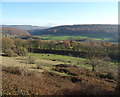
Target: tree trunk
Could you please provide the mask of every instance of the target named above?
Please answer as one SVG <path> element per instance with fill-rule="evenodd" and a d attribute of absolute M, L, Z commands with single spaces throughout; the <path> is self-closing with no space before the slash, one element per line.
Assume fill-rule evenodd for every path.
<path fill-rule="evenodd" d="M 92 71 L 95 71 L 94 66 L 92 66 Z"/>

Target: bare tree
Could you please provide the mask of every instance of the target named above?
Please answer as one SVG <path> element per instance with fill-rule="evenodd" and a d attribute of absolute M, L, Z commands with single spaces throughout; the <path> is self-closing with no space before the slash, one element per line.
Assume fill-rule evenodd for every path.
<path fill-rule="evenodd" d="M 96 66 L 108 66 L 106 65 L 110 64 L 110 58 L 109 57 L 101 58 L 95 57 L 91 57 L 88 62 L 87 64 L 91 65 L 92 67 L 92 71 L 95 71 Z"/>

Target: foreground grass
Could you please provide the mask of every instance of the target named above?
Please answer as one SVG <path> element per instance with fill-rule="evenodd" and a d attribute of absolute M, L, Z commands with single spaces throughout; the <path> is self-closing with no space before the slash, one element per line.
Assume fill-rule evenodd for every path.
<path fill-rule="evenodd" d="M 3 60 L 9 62 L 5 64 L 11 63 L 10 62 L 10 61 L 14 61 L 16 59 L 15 63 L 12 62 L 12 64 L 7 66 L 3 66 L 2 73 L 3 77 L 2 79 L 3 91 L 3 95 L 50 95 L 95 95 L 95 94 L 99 95 L 103 94 L 108 95 L 114 95 L 117 84 L 116 79 L 112 78 L 112 79 L 108 77 L 114 77 L 114 75 L 112 74 L 102 72 L 104 71 L 96 72 L 92 72 L 91 70 L 87 70 L 91 68 L 89 65 L 85 65 L 85 63 L 88 59 L 83 58 L 79 58 L 68 56 L 59 55 L 51 54 L 38 54 L 30 53 L 28 54 L 32 56 L 41 63 L 38 64 L 41 66 L 43 66 L 43 68 L 37 68 L 34 66 L 32 65 L 38 65 L 35 63 L 33 64 L 23 64 L 24 66 L 22 67 L 18 67 L 22 64 L 19 64 L 21 62 L 23 62 L 24 57 L 14 58 L 11 60 L 7 60 L 12 58 L 10 57 L 4 57 Z M 63 62 L 65 66 L 62 66 L 61 68 L 61 63 Z M 62 62 L 58 64 L 60 66 L 54 65 L 59 62 Z M 31 68 L 30 70 L 31 66 L 35 67 L 32 70 Z M 80 67 L 84 67 L 88 69 L 83 69 Z M 37 72 L 40 70 L 42 70 L 42 72 Z M 16 63 L 18 61 L 18 66 Z M 115 65 L 112 64 L 114 68 Z M 27 65 L 27 69 L 26 66 L 26 65 Z M 75 65 L 77 66 L 72 66 Z M 69 67 L 64 67 L 67 66 Z"/>
<path fill-rule="evenodd" d="M 3 67 L 2 73 L 3 77 L 2 79 L 3 91 L 3 95 L 41 95 L 96 95 L 95 97 L 99 97 L 97 95 L 112 95 L 114 94 L 117 83 L 114 81 L 110 82 L 109 79 L 102 79 L 94 77 L 95 75 L 96 77 L 96 73 L 94 74 L 93 72 L 84 70 L 76 72 L 76 71 L 73 70 L 78 70 L 77 66 L 76 68 L 75 66 L 74 69 L 70 69 L 69 67 L 64 69 L 68 71 L 70 76 L 62 76 L 57 73 L 53 72 L 50 72 L 46 71 L 41 73 L 36 71 L 37 72 L 30 71 L 25 69 L 25 68 L 21 70 L 20 68 L 12 67 Z M 77 73 L 77 76 L 70 75 L 73 73 Z M 63 68 L 63 67 L 61 68 L 57 68 L 58 70 Z M 97 73 L 98 75 L 100 74 L 98 73 Z M 80 75 L 81 74 L 83 75 Z"/>

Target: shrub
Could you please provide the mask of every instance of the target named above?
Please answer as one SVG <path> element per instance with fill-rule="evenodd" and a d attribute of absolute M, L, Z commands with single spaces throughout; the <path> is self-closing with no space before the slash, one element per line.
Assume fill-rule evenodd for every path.
<path fill-rule="evenodd" d="M 38 64 L 40 63 L 36 64 L 36 68 L 38 69 L 42 69 L 42 64 Z"/>
<path fill-rule="evenodd" d="M 23 56 L 27 55 L 27 49 L 26 48 L 22 48 L 20 47 L 15 50 L 16 54 L 21 55 L 19 56 Z"/>
<path fill-rule="evenodd" d="M 95 68 L 98 66 L 107 66 L 109 63 L 110 65 L 110 63 L 109 59 L 100 58 L 96 57 L 93 57 L 89 59 L 88 64 L 92 66 L 92 71 L 95 71 Z"/>
<path fill-rule="evenodd" d="M 95 75 L 99 77 L 101 78 L 105 78 L 115 80 L 115 74 L 111 71 L 107 72 L 100 72 Z"/>
<path fill-rule="evenodd" d="M 11 38 L 7 37 L 3 37 L 2 40 L 2 52 L 5 53 L 6 53 L 7 50 L 15 48 L 15 46 L 14 42 Z"/>
<path fill-rule="evenodd" d="M 28 56 L 28 60 L 27 58 L 28 64 L 34 64 L 35 62 L 35 58 L 31 56 Z"/>
<path fill-rule="evenodd" d="M 14 52 L 13 50 L 9 49 L 4 52 L 8 55 L 6 56 L 12 57 L 17 56 Z"/>
<path fill-rule="evenodd" d="M 115 75 L 114 72 L 110 71 L 109 71 L 106 76 L 108 79 L 115 79 Z"/>

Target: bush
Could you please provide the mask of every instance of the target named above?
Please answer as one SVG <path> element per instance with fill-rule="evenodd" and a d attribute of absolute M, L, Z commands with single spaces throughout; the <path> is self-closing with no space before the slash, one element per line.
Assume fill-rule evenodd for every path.
<path fill-rule="evenodd" d="M 106 76 L 108 79 L 115 79 L 115 75 L 114 72 L 110 71 L 109 71 Z"/>
<path fill-rule="evenodd" d="M 5 53 L 7 52 L 5 51 L 11 52 L 13 51 L 7 51 L 10 49 L 16 48 L 15 47 L 14 41 L 10 38 L 8 37 L 3 37 L 2 40 L 2 52 Z"/>
<path fill-rule="evenodd" d="M 8 55 L 6 56 L 12 57 L 17 56 L 14 52 L 13 50 L 9 49 L 6 51 L 4 52 Z"/>
<path fill-rule="evenodd" d="M 98 73 L 95 75 L 101 78 L 105 78 L 114 80 L 115 78 L 115 76 L 113 72 L 109 71 L 110 72 L 106 72 L 102 73 L 104 72 Z"/>
<path fill-rule="evenodd" d="M 28 56 L 28 60 L 27 58 L 28 64 L 34 64 L 35 62 L 35 58 L 31 56 Z"/>
<path fill-rule="evenodd" d="M 42 69 L 42 63 L 37 63 L 36 66 L 37 69 Z"/>
<path fill-rule="evenodd" d="M 15 52 L 17 52 L 15 53 L 21 56 L 23 56 L 27 55 L 27 49 L 25 48 L 19 48 L 21 47 L 17 48 Z"/>

